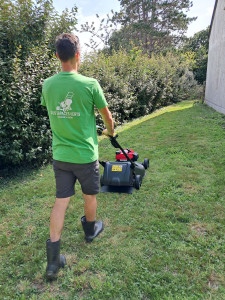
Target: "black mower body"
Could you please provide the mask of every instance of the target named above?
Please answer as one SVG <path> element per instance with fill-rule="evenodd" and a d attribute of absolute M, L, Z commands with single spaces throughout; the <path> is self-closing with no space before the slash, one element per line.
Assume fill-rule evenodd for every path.
<path fill-rule="evenodd" d="M 119 148 L 123 154 L 127 161 L 118 161 L 112 162 L 106 161 L 108 162 L 99 161 L 104 168 L 104 172 L 100 179 L 101 187 L 101 192 L 117 192 L 132 193 L 133 186 L 134 187 L 139 190 L 142 183 L 142 180 L 145 175 L 145 171 L 149 166 L 149 159 L 145 159 L 143 163 L 139 163 L 129 157 L 125 150 L 120 146 L 116 139 L 118 135 L 112 136 L 110 138 L 111 143 L 115 148 Z M 134 157 L 138 158 L 138 153 L 134 153 L 137 155 Z"/>
<path fill-rule="evenodd" d="M 145 175 L 145 166 L 144 168 L 143 164 L 135 162 L 134 165 L 135 165 L 134 168 L 133 172 L 135 175 L 139 175 L 141 176 L 141 180 Z"/>
<path fill-rule="evenodd" d="M 145 175 L 145 169 L 143 165 L 139 163 L 135 162 L 133 166 L 130 162 L 104 162 L 104 172 L 101 178 L 101 186 L 105 185 L 106 186 L 135 186 L 135 181 L 136 183 L 137 179 L 137 177 L 141 185 L 142 179 Z"/>
<path fill-rule="evenodd" d="M 118 186 L 133 186 L 133 173 L 131 167 L 131 163 L 129 162 L 105 162 L 104 170 L 104 174 L 101 178 L 101 185 Z"/>

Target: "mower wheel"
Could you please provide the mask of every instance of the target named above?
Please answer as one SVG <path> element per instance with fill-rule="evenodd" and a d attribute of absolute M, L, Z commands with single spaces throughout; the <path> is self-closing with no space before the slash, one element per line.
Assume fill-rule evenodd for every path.
<path fill-rule="evenodd" d="M 103 186 L 104 185 L 103 182 L 103 175 L 101 175 L 100 180 L 100 185 Z"/>
<path fill-rule="evenodd" d="M 148 169 L 149 167 L 149 159 L 145 158 L 144 161 L 143 165 L 145 169 Z"/>
<path fill-rule="evenodd" d="M 141 183 L 141 176 L 140 175 L 136 175 L 135 178 L 134 186 L 138 191 L 140 189 Z"/>

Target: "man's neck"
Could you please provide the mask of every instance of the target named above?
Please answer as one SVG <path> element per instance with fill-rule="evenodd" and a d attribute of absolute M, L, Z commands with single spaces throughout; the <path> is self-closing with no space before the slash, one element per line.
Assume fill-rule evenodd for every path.
<path fill-rule="evenodd" d="M 69 62 L 62 62 L 61 65 L 62 71 L 65 72 L 69 72 L 78 73 L 78 65 L 77 63 L 73 64 L 72 64 Z"/>

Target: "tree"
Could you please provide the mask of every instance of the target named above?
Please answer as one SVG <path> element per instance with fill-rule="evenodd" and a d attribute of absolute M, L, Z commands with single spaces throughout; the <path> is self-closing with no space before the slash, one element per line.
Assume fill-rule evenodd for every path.
<path fill-rule="evenodd" d="M 172 45 L 177 45 L 182 40 L 183 36 L 187 29 L 190 22 L 196 18 L 190 18 L 184 13 L 192 6 L 192 2 L 188 0 L 125 0 L 120 0 L 122 11 L 123 13 L 119 21 L 122 25 L 122 32 L 116 32 L 112 38 L 112 47 L 115 47 L 115 39 L 117 42 L 117 48 L 121 45 L 141 46 L 144 50 L 144 51 L 150 55 L 154 52 L 158 52 Z M 120 39 L 117 38 L 119 35 Z"/>
<path fill-rule="evenodd" d="M 193 67 L 193 71 L 195 78 L 198 82 L 198 83 L 203 84 L 206 80 L 207 66 L 208 56 L 209 38 L 208 40 L 209 34 L 209 27 L 206 29 L 196 33 L 193 37 L 189 38 L 182 50 L 184 52 L 192 51 L 194 54 L 195 63 Z"/>
<path fill-rule="evenodd" d="M 186 13 L 192 5 L 191 0 L 120 0 L 121 10 L 119 13 L 115 12 L 112 17 L 108 17 L 106 24 L 102 23 L 99 27 L 93 23 L 90 25 L 87 23 L 82 26 L 82 31 L 87 31 L 91 33 L 93 37 L 101 38 L 107 48 L 107 46 L 113 51 L 122 48 L 130 50 L 134 47 L 139 47 L 151 56 L 153 52 L 155 53 L 170 47 L 178 45 L 182 40 L 190 22 L 197 18 L 188 18 Z M 109 32 L 108 27 L 112 28 L 116 24 L 120 27 L 119 31 L 114 28 Z M 104 30 L 109 34 L 106 35 L 102 34 L 98 34 Z"/>
<path fill-rule="evenodd" d="M 95 51 L 102 45 L 107 48 L 109 45 L 110 38 L 113 33 L 116 29 L 118 24 L 117 17 L 118 19 L 118 13 L 114 13 L 113 9 L 112 11 L 111 9 L 111 14 L 107 14 L 107 17 L 100 20 L 100 15 L 96 14 L 97 21 L 90 24 L 87 22 L 83 24 L 81 24 L 81 27 L 80 32 L 87 32 L 91 34 L 91 37 L 89 43 L 85 43 L 85 45 Z"/>

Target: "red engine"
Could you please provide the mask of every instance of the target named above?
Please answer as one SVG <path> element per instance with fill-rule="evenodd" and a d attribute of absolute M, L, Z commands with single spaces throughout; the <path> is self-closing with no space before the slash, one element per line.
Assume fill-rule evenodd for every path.
<path fill-rule="evenodd" d="M 125 152 L 132 161 L 137 161 L 138 157 L 138 153 L 134 152 L 133 149 L 124 149 Z M 127 161 L 127 159 L 121 150 L 120 151 L 116 151 L 116 160 L 119 161 Z"/>

